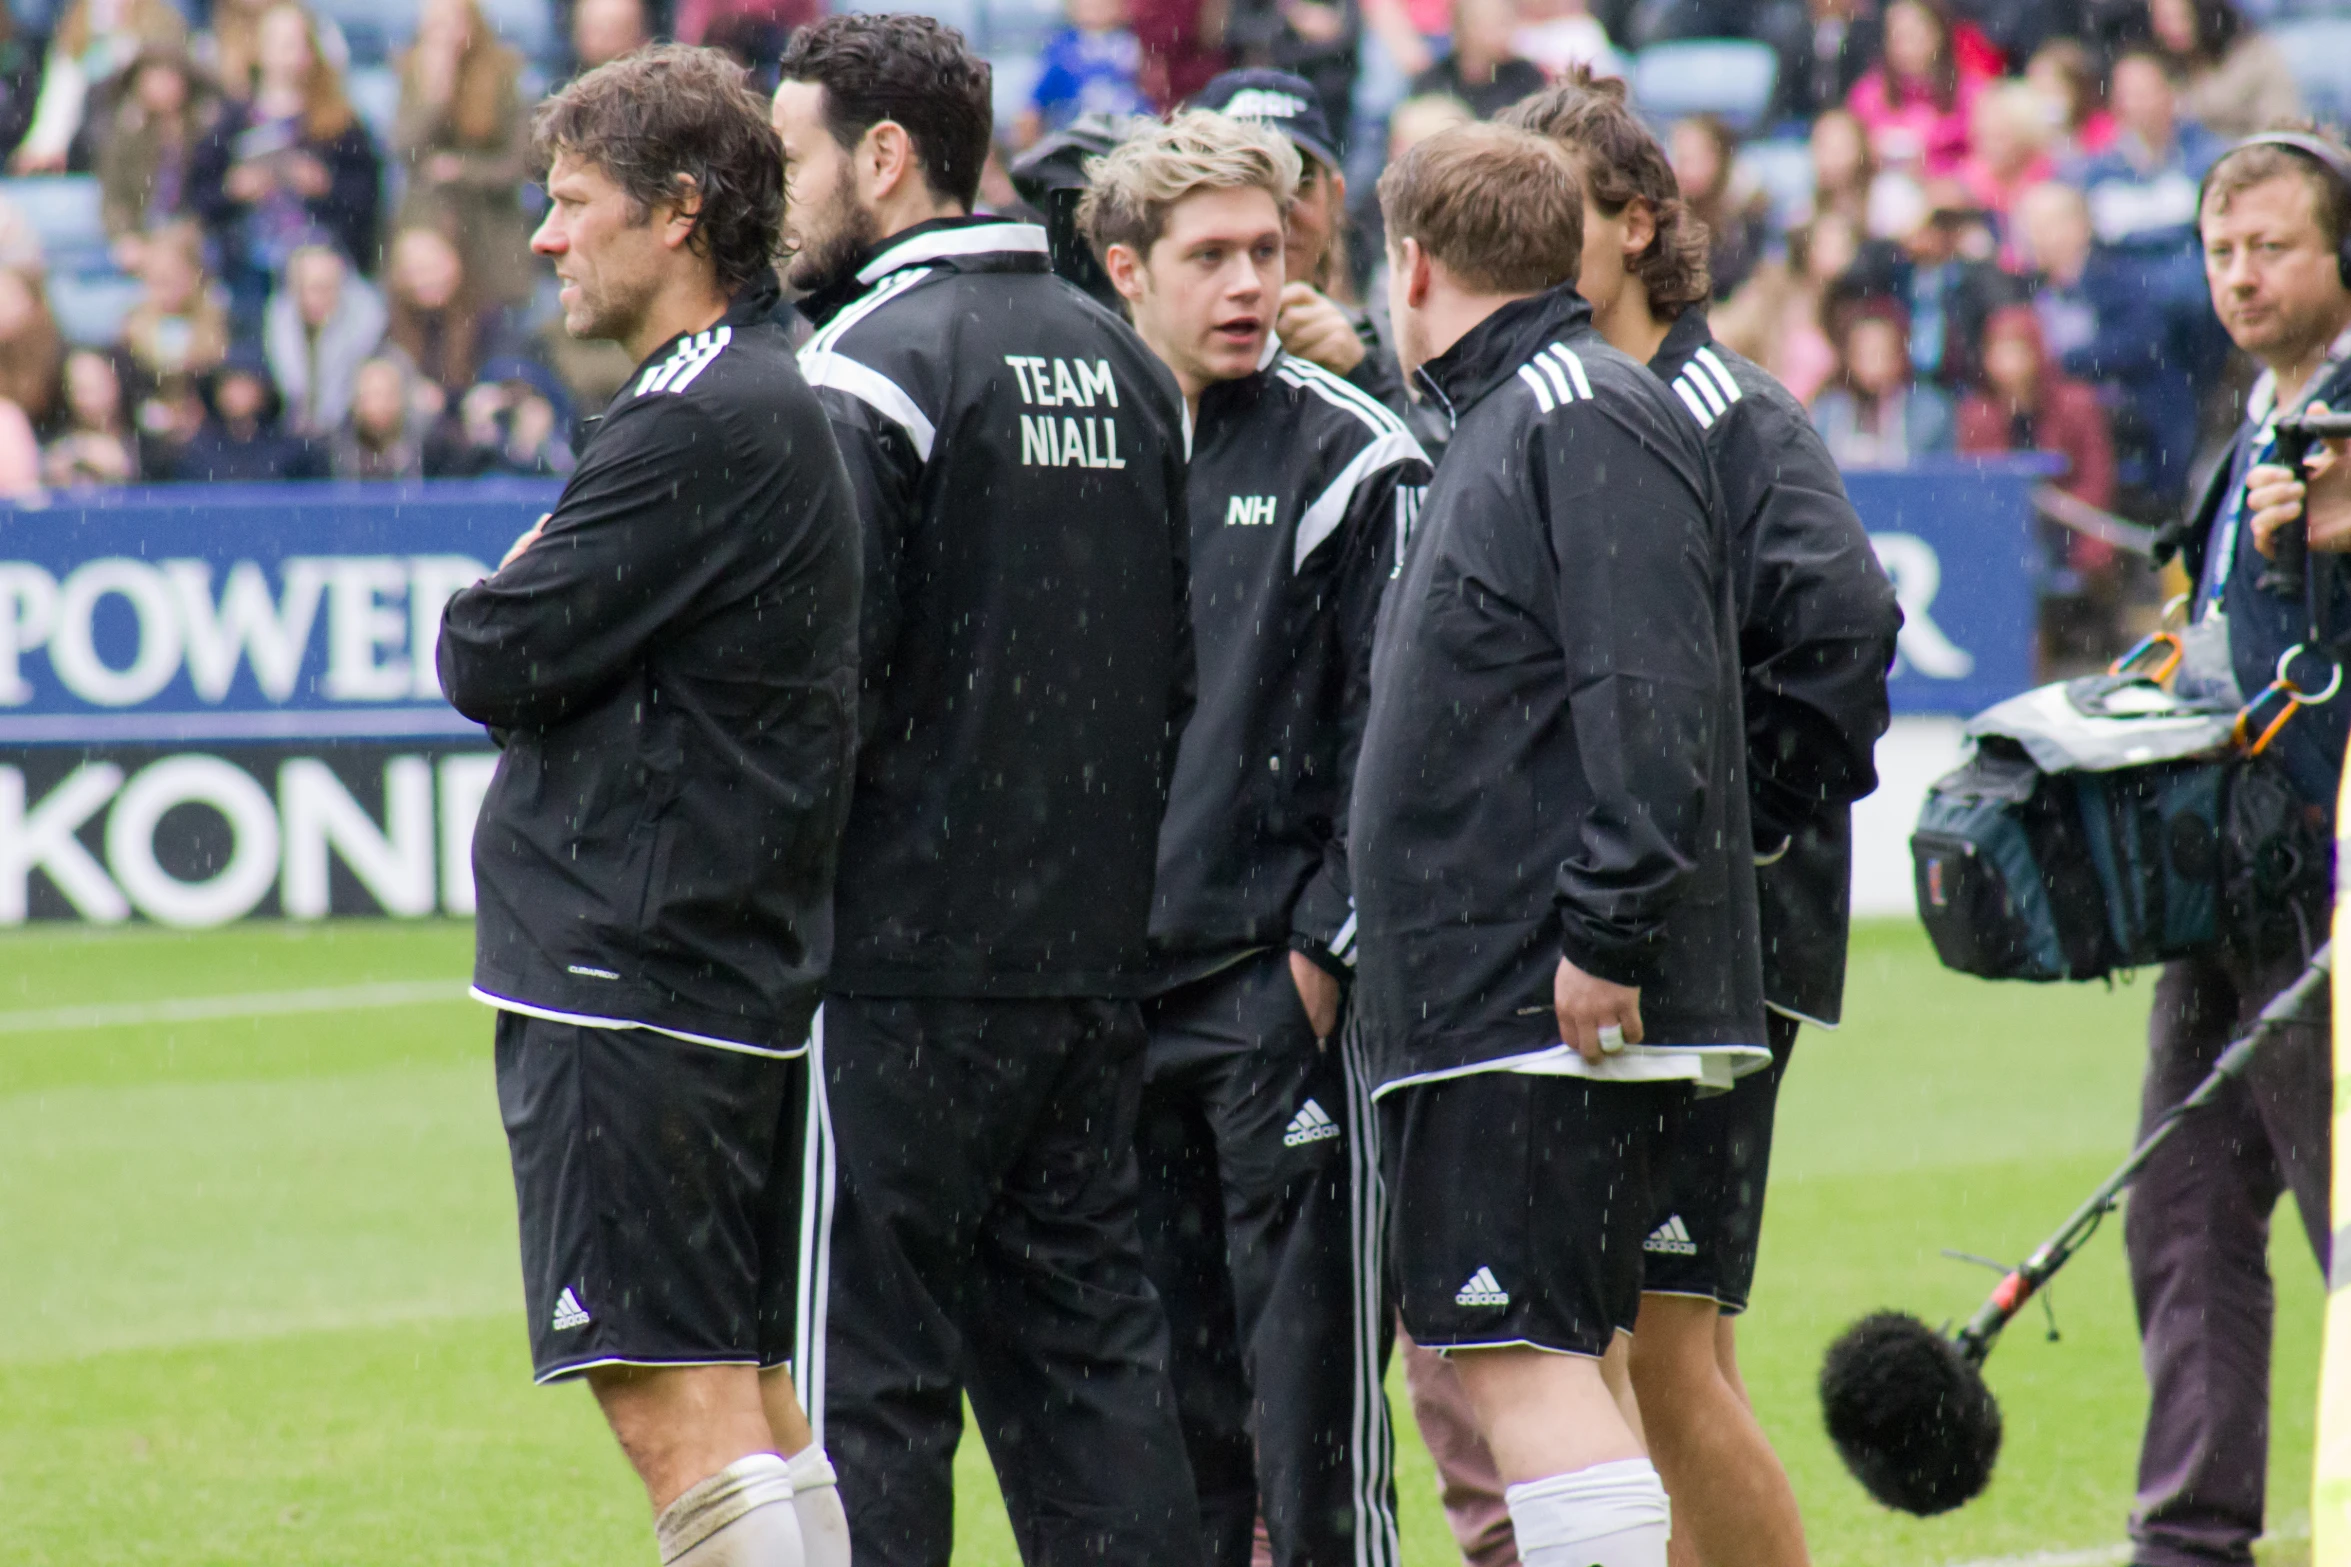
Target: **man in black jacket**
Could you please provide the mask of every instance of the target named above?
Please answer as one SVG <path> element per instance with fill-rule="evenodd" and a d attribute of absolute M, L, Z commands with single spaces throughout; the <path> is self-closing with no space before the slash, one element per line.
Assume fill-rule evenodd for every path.
<path fill-rule="evenodd" d="M 1140 1265 L 1133 1130 L 1143 1066 L 1147 936 L 1157 829 L 1193 679 L 1185 590 L 1183 410 L 1167 372 L 1117 317 L 1049 272 L 1045 234 L 1031 225 L 968 217 L 990 137 L 989 73 L 953 33 L 922 17 L 838 15 L 800 32 L 786 56 L 773 111 L 787 157 L 792 276 L 818 329 L 801 354 L 841 442 L 865 531 L 860 751 L 835 908 L 838 935 L 820 1045 L 839 1160 L 842 1220 L 829 1231 L 830 1318 L 819 1419 L 835 1452 L 862 1562 L 944 1562 L 953 1536 L 952 1464 L 966 1391 L 981 1422 L 1027 1559 L 1197 1563 L 1197 1516 L 1168 1381 L 1166 1325 Z"/>
<path fill-rule="evenodd" d="M 550 209 L 533 245 L 553 261 L 571 334 L 618 341 L 640 364 L 590 438 L 555 510 L 517 543 L 498 572 L 447 605 L 437 662 L 450 701 L 505 745 L 476 833 L 477 997 L 497 1008 L 497 1085 L 513 1158 L 535 1370 L 542 1382 L 583 1373 L 650 1493 L 664 1562 L 679 1567 L 846 1567 L 848 1545 L 832 1477 L 783 1366 L 806 1357 L 798 1295 L 804 1128 L 812 1118 L 805 1040 L 830 954 L 833 874 L 853 755 L 859 538 L 848 484 L 821 411 L 772 316 L 783 195 L 775 140 L 741 69 L 714 52 L 665 46 L 588 73 L 539 109 Z"/>
<path fill-rule="evenodd" d="M 1720 1089 L 1767 1063 L 1726 518 L 1699 429 L 1659 380 L 1603 340 L 1577 292 L 1583 201 L 1564 151 L 1523 131 L 1486 124 L 1446 132 L 1410 150 L 1381 181 L 1400 355 L 1457 427 L 1382 615 L 1350 827 L 1362 957 L 1358 1018 L 1374 1064 L 1403 1320 L 1416 1342 L 1450 1352 L 1500 1469 L 1521 1550 L 1604 1567 L 1663 1567 L 1666 1497 L 1601 1363 L 1640 1303 L 1643 1251 L 1694 1085 Z"/>
<path fill-rule="evenodd" d="M 1429 465 L 1396 416 L 1327 369 L 1290 356 L 1272 331 L 1284 298 L 1284 212 L 1301 160 L 1284 137 L 1243 120 L 1196 110 L 1132 137 L 1099 163 L 1078 217 L 1145 341 L 1173 372 L 1193 416 L 1189 490 L 1193 621 L 1201 668 L 1199 704 L 1184 734 L 1160 845 L 1152 932 L 1161 970 L 1145 1014 L 1153 1036 L 1140 1124 L 1145 1260 L 1174 1328 L 1176 1386 L 1213 1561 L 1242 1567 L 1261 1509 L 1275 1562 L 1393 1563 L 1397 1556 L 1383 1370 L 1389 1333 L 1367 1220 L 1375 1145 L 1360 1064 L 1333 1039 L 1355 943 L 1344 825 L 1368 684 L 1372 624 Z"/>
<path fill-rule="evenodd" d="M 1875 787 L 1873 747 L 1889 721 L 1886 681 L 1901 613 L 1829 456 L 1798 402 L 1764 371 L 1711 339 L 1705 229 L 1684 205 L 1666 152 L 1625 103 L 1621 83 L 1582 79 L 1559 85 L 1509 112 L 1504 121 L 1556 140 L 1576 162 L 1583 190 L 1583 250 L 1578 285 L 1610 345 L 1651 367 L 1703 433 L 1730 519 L 1763 967 L 1772 1066 L 1693 1104 L 1645 1253 L 1644 1289 L 1629 1362 L 1650 1448 L 1699 1560 L 1801 1565 L 1806 1559 L 1801 1526 L 1786 1475 L 1745 1401 L 1735 1363 L 1732 1321 L 1745 1307 L 1755 1269 L 1777 1091 L 1801 1022 L 1834 1028 L 1840 1014 L 1849 922 L 1850 804 Z M 1452 1475 L 1447 1494 L 1477 1493 L 1476 1475 Z M 1448 1416 L 1438 1399 L 1421 1408 L 1423 1425 Z"/>

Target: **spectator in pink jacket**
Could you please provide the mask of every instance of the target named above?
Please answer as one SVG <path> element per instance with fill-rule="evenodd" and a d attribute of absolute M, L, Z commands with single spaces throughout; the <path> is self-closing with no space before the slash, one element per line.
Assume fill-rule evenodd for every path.
<path fill-rule="evenodd" d="M 1984 69 L 1961 56 L 1947 12 L 1932 0 L 1895 0 L 1885 10 L 1883 59 L 1856 83 L 1847 105 L 1867 130 L 1881 167 L 1919 169 L 1932 176 L 1956 172 L 1970 151 L 1971 113 L 1990 78 Z"/>

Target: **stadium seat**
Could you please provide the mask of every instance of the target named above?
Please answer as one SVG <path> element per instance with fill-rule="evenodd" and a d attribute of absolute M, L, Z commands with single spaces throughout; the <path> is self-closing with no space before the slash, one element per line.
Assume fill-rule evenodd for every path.
<path fill-rule="evenodd" d="M 354 110 L 380 148 L 389 148 L 400 95 L 400 83 L 397 71 L 388 65 L 354 67 L 347 77 L 346 91 Z"/>
<path fill-rule="evenodd" d="M 48 297 L 60 334 L 70 346 L 108 347 L 118 339 L 124 319 L 138 302 L 143 288 L 137 279 L 117 274 L 53 274 L 48 284 Z"/>
<path fill-rule="evenodd" d="M 991 59 L 993 110 L 995 122 L 1000 132 L 1008 132 L 1021 112 L 1029 107 L 1032 92 L 1042 69 L 1042 60 L 1034 54 L 999 55 Z"/>
<path fill-rule="evenodd" d="M 40 238 L 51 274 L 103 272 L 111 266 L 101 207 L 101 195 L 96 178 L 87 176 L 47 176 L 0 179 L 0 197 L 20 211 Z"/>
<path fill-rule="evenodd" d="M 352 69 L 379 66 L 394 58 L 412 39 L 417 23 L 418 0 L 323 0 L 315 7 L 320 17 L 341 32 Z"/>
<path fill-rule="evenodd" d="M 981 0 L 848 0 L 837 9 L 854 13 L 883 14 L 908 12 L 928 16 L 960 32 L 973 48 L 983 53 L 991 52 L 984 29 L 985 16 Z"/>
<path fill-rule="evenodd" d="M 1814 181 L 1809 143 L 1798 138 L 1751 141 L 1739 149 L 1735 183 L 1744 182 L 1767 195 L 1774 227 L 1783 231 L 1803 222 L 1811 209 Z"/>
<path fill-rule="evenodd" d="M 980 0 L 985 46 L 990 55 L 1040 53 L 1054 34 L 1066 25 L 1066 16 L 1059 0 Z"/>
<path fill-rule="evenodd" d="M 2314 16 L 2278 22 L 2268 30 L 2292 67 L 2309 112 L 2321 120 L 2340 125 L 2351 120 L 2351 17 L 2339 16 Z"/>
<path fill-rule="evenodd" d="M 529 61 L 551 66 L 557 64 L 564 50 L 556 32 L 552 6 L 548 0 L 481 0 L 482 14 L 500 38 Z"/>
<path fill-rule="evenodd" d="M 1634 59 L 1630 85 L 1633 102 L 1645 117 L 1659 124 L 1702 113 L 1713 113 L 1742 133 L 1754 130 L 1769 108 L 1776 83 L 1778 57 L 1769 45 L 1748 39 L 1700 39 L 1661 43 L 1641 51 Z"/>

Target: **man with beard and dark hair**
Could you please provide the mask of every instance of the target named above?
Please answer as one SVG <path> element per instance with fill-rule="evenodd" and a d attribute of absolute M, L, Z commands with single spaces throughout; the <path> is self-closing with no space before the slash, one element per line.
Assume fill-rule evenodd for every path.
<path fill-rule="evenodd" d="M 534 1367 L 541 1382 L 583 1376 L 649 1494 L 664 1567 L 848 1567 L 849 1544 L 831 1472 L 785 1369 L 812 1349 L 800 1285 L 808 1130 L 821 1116 L 806 1045 L 830 951 L 834 867 L 854 756 L 859 532 L 849 485 L 820 408 L 773 317 L 783 192 L 775 138 L 741 68 L 712 51 L 666 45 L 587 73 L 540 107 L 535 129 L 550 207 L 532 245 L 553 263 L 568 332 L 618 342 L 639 366 L 597 424 L 555 509 L 516 543 L 496 573 L 449 600 L 437 668 L 452 705 L 499 736 L 503 750 L 475 831 L 476 997 L 496 1009 L 496 1085 L 513 1164 Z"/>
<path fill-rule="evenodd" d="M 968 1393 L 995 1463 L 1025 1560 L 1198 1564 L 1198 1517 L 1169 1380 L 1167 1326 L 1141 1266 L 1133 1137 L 1146 1043 L 1141 1015 L 1157 830 L 1192 689 L 1181 402 L 1168 373 L 1117 316 L 1049 272 L 1046 235 L 1032 225 L 969 216 L 990 132 L 989 71 L 952 32 L 923 17 L 842 15 L 802 31 L 784 57 L 772 115 L 785 149 L 792 278 L 817 329 L 801 360 L 829 411 L 858 497 L 865 542 L 860 754 L 835 906 L 837 944 L 819 1042 L 838 1156 L 839 1222 L 821 1239 L 816 1288 L 831 1305 L 825 1364 L 811 1383 L 811 1410 L 837 1459 L 861 1562 L 944 1562 L 953 1542 L 952 1465 Z"/>

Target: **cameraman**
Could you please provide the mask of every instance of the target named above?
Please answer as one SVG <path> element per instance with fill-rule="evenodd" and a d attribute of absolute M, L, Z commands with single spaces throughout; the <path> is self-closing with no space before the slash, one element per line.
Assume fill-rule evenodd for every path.
<path fill-rule="evenodd" d="M 2327 1267 L 2331 1034 L 2323 1015 L 2272 1040 L 2246 1077 L 2202 1113 L 2181 1122 L 2136 1180 L 2125 1233 L 2151 1398 L 2131 1522 L 2136 1567 L 2250 1563 L 2262 1522 L 2267 1463 L 2272 1287 L 2265 1262 L 2271 1212 L 2290 1188 L 2322 1271 Z M 2351 469 L 2338 450 L 2314 453 L 2303 476 L 2277 464 L 2273 423 L 2283 415 L 2351 405 L 2351 272 L 2342 258 L 2351 208 L 2351 159 L 2337 143 L 2300 132 L 2250 138 L 2217 162 L 2202 189 L 2199 225 L 2215 314 L 2236 344 L 2265 367 L 2226 460 L 2170 540 L 2195 584 L 2191 637 L 2221 645 L 2241 695 L 2253 698 L 2281 674 L 2314 694 L 2334 679 L 2333 651 L 2304 645 L 2313 602 L 2323 602 L 2322 624 L 2346 625 L 2337 571 L 2323 552 L 2351 551 Z M 2235 1034 L 2301 971 L 2326 922 L 2324 879 L 2314 875 L 2302 896 L 2265 900 L 2258 939 L 2164 968 L 2151 1015 L 2142 1133 L 2196 1086 Z M 2330 820 L 2351 718 L 2351 702 L 2316 705 L 2292 715 L 2270 749 L 2294 795 L 2286 810 Z M 2283 593 L 2261 579 L 2283 529 L 2307 524 L 2314 599 Z"/>

